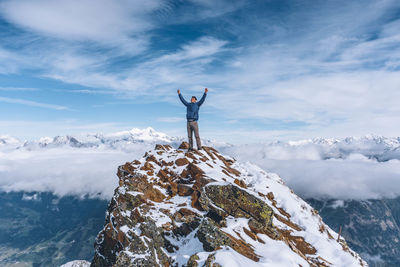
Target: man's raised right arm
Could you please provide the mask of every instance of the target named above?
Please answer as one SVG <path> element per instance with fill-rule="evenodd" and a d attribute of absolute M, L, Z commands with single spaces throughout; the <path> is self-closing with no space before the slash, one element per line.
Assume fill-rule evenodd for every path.
<path fill-rule="evenodd" d="M 186 106 L 188 105 L 188 103 L 183 97 L 181 94 L 179 89 L 177 90 L 178 94 L 178 95 L 182 103 Z"/>

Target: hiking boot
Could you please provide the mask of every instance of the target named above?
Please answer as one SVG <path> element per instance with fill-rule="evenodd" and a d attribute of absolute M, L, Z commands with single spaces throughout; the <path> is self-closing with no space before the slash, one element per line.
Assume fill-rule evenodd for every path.
<path fill-rule="evenodd" d="M 199 149 L 197 150 L 202 150 L 204 148 L 201 146 L 197 148 Z"/>
<path fill-rule="evenodd" d="M 191 147 L 189 147 L 188 152 L 194 151 L 195 150 Z"/>

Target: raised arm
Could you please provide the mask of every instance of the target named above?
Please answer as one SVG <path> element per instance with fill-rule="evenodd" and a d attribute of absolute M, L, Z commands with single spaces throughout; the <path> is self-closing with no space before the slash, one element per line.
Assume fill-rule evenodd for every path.
<path fill-rule="evenodd" d="M 206 87 L 204 93 L 202 97 L 198 103 L 199 106 L 201 106 L 205 100 L 205 99 L 207 95 L 208 90 Z"/>
<path fill-rule="evenodd" d="M 186 106 L 190 105 L 189 104 L 183 97 L 181 94 L 179 88 L 177 92 L 178 92 L 178 95 L 182 103 Z"/>

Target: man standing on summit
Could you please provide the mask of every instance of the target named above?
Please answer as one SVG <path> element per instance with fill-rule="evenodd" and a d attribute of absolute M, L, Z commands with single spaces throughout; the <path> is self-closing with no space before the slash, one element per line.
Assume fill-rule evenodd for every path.
<path fill-rule="evenodd" d="M 179 89 L 177 90 L 179 97 L 182 102 L 187 108 L 187 112 L 186 116 L 187 120 L 187 128 L 189 143 L 189 150 L 193 150 L 193 141 L 192 137 L 193 133 L 194 132 L 198 149 L 201 150 L 202 148 L 200 139 L 199 134 L 198 124 L 197 122 L 199 117 L 198 114 L 200 106 L 202 105 L 205 100 L 208 90 L 206 87 L 203 95 L 201 99 L 197 103 L 197 98 L 194 96 L 192 96 L 190 104 L 185 100 L 181 94 Z"/>

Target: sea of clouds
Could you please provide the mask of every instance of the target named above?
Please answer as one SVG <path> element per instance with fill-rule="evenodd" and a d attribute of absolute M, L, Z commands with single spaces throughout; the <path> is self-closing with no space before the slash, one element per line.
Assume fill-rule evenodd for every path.
<path fill-rule="evenodd" d="M 363 199 L 394 198 L 400 195 L 400 161 L 398 158 L 388 159 L 381 161 L 368 155 L 361 154 L 355 151 L 335 157 L 326 157 L 321 147 L 317 145 L 302 145 L 294 147 L 282 145 L 278 145 L 254 144 L 255 145 L 237 146 L 226 148 L 224 152 L 242 161 L 250 161 L 258 165 L 268 171 L 277 173 L 283 178 L 287 185 L 293 189 L 297 194 L 304 198 L 331 199 Z M 386 158 L 389 155 L 381 155 Z M 393 152 L 392 156 L 396 156 Z"/>
<path fill-rule="evenodd" d="M 215 144 L 221 152 L 229 155 L 241 161 L 249 161 L 258 165 L 268 171 L 278 173 L 291 188 L 299 195 L 304 198 L 364 199 L 381 198 L 392 198 L 400 195 L 400 138 L 365 137 L 356 139 L 330 140 L 324 139 L 306 140 L 294 142 L 278 142 L 258 144 L 239 145 Z M 36 191 L 40 192 L 49 191 L 61 196 L 69 195 L 98 197 L 109 200 L 118 182 L 116 174 L 117 166 L 142 157 L 146 151 L 154 148 L 155 142 L 150 140 L 134 142 L 122 138 L 116 147 L 113 139 L 113 145 L 72 146 L 68 143 L 42 146 L 22 145 L 17 142 L 0 143 L 0 191 Z M 174 146 L 179 143 L 175 141 Z"/>
<path fill-rule="evenodd" d="M 137 144 L 136 150 L 132 150 L 128 152 L 106 148 L 80 148 L 64 147 L 34 150 L 29 150 L 21 149 L 5 152 L 0 152 L 0 187 L 2 191 L 34 191 L 43 192 L 47 191 L 52 192 L 59 196 L 71 195 L 82 196 L 87 195 L 106 199 L 110 198 L 118 183 L 118 179 L 116 175 L 117 167 L 126 162 L 142 156 L 146 150 L 151 148 L 144 144 Z"/>

